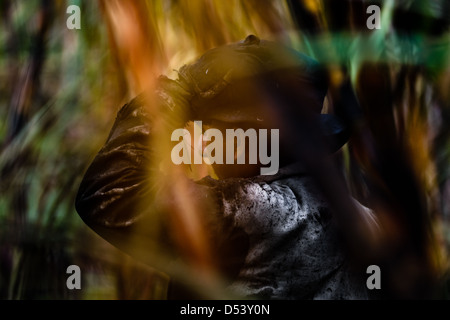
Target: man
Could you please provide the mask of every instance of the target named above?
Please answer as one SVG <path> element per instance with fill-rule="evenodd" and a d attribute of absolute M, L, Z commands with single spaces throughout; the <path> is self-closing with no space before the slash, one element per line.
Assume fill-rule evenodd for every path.
<path fill-rule="evenodd" d="M 264 41 L 249 35 L 244 41 L 209 50 L 195 62 L 180 69 L 177 81 L 160 76 L 155 88 L 131 101 L 120 110 L 107 141 L 86 172 L 76 199 L 76 208 L 83 220 L 106 240 L 147 263 L 160 266 L 157 259 L 179 257 L 182 262 L 206 273 L 219 274 L 225 291 L 243 298 L 286 299 L 367 299 L 364 276 L 352 271 L 333 210 L 314 178 L 312 163 L 324 163 L 345 141 L 347 134 L 331 116 L 320 115 L 327 90 L 326 74 L 314 60 L 274 42 Z M 279 147 L 279 169 L 269 175 L 261 174 L 264 163 L 250 160 L 252 145 L 245 145 L 245 163 L 212 163 L 214 178 L 207 176 L 195 181 L 183 175 L 179 165 L 174 165 L 171 160 L 171 133 L 196 120 L 202 122 L 206 128 L 214 128 L 225 136 L 228 129 L 280 130 L 277 141 L 268 141 L 268 154 Z M 369 231 L 375 223 L 371 213 L 355 201 L 358 213 Z M 235 141 L 224 142 L 222 153 L 228 152 L 226 145 Z M 234 147 L 234 159 L 238 158 L 238 150 Z M 174 288 L 172 297 L 179 297 Z"/>

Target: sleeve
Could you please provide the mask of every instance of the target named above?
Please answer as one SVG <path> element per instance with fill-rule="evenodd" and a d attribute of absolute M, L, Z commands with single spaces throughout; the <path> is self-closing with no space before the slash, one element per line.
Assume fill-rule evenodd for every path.
<path fill-rule="evenodd" d="M 157 202 L 159 192 L 158 187 L 151 178 L 155 174 L 154 157 L 155 150 L 151 146 L 150 138 L 154 131 L 151 117 L 145 107 L 146 96 L 140 95 L 122 107 L 118 113 L 114 124 L 106 142 L 94 159 L 85 173 L 79 188 L 75 203 L 76 209 L 83 221 L 98 234 L 117 247 L 133 255 L 143 257 L 141 250 L 137 245 L 150 248 L 150 244 L 157 241 L 169 245 L 169 238 L 161 239 L 163 222 Z"/>
<path fill-rule="evenodd" d="M 245 252 L 245 236 L 234 227 L 230 220 L 224 217 L 221 202 L 214 187 L 192 181 L 185 177 L 177 177 L 161 183 L 161 170 L 159 164 L 161 157 L 152 141 L 165 139 L 155 126 L 164 120 L 169 128 L 178 125 L 184 126 L 179 120 L 157 118 L 147 112 L 146 104 L 149 100 L 146 95 L 140 95 L 121 108 L 105 144 L 98 153 L 87 170 L 80 185 L 75 204 L 77 211 L 84 222 L 93 230 L 110 243 L 134 257 L 156 268 L 164 268 L 167 264 L 180 257 L 198 258 L 198 246 L 208 247 L 209 258 L 221 271 L 231 274 L 236 272 Z M 186 206 L 186 198 L 194 207 L 194 211 Z M 194 221 L 198 221 L 197 229 L 193 227 Z M 170 112 L 175 111 L 169 107 Z"/>

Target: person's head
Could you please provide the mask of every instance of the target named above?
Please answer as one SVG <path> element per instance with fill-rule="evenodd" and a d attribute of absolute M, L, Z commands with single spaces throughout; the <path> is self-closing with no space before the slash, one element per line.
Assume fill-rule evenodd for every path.
<path fill-rule="evenodd" d="M 322 68 L 316 61 L 300 53 L 275 42 L 261 40 L 254 36 L 249 36 L 244 41 L 209 50 L 195 62 L 180 69 L 180 78 L 188 84 L 195 93 L 191 103 L 194 119 L 202 121 L 204 129 L 214 128 L 220 130 L 225 138 L 228 129 L 253 129 L 259 134 L 261 129 L 267 129 L 267 136 L 268 155 L 271 151 L 270 131 L 275 129 L 279 131 L 279 164 L 282 166 L 296 161 L 296 154 L 290 151 L 298 146 L 292 144 L 292 135 L 301 134 L 305 135 L 305 130 L 298 130 L 297 126 L 307 127 L 317 120 L 316 116 L 321 113 L 327 89 L 327 80 Z M 256 164 L 249 164 L 249 143 L 246 143 L 246 155 L 245 164 L 212 164 L 219 178 L 234 177 L 247 177 L 260 174 L 260 168 L 267 165 L 261 164 L 259 156 Z M 226 147 L 224 142 L 223 151 L 225 156 Z M 239 152 L 235 150 L 235 158 Z M 236 141 L 227 141 L 228 144 Z M 259 155 L 259 142 L 257 151 Z"/>

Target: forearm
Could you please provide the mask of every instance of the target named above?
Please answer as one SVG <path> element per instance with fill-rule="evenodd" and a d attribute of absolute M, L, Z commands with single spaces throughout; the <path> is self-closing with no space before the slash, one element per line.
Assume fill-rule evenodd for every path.
<path fill-rule="evenodd" d="M 160 176 L 159 167 L 162 151 L 157 149 L 162 146 L 154 141 L 165 143 L 164 137 L 171 128 L 177 126 L 183 126 L 187 118 L 186 101 L 182 101 L 184 92 L 175 81 L 165 78 L 159 78 L 157 87 L 153 90 L 140 95 L 122 107 L 118 113 L 108 138 L 106 142 L 92 162 L 86 172 L 80 185 L 75 204 L 77 211 L 84 222 L 100 235 L 114 245 L 128 252 L 136 249 L 136 242 L 148 247 L 150 241 L 159 242 L 165 218 L 161 204 L 166 200 L 161 198 L 160 193 L 164 186 L 158 184 L 156 177 Z M 168 137 L 166 143 L 171 143 Z M 135 242 L 132 246 L 129 242 Z"/>
<path fill-rule="evenodd" d="M 81 183 L 76 200 L 76 209 L 85 223 L 110 243 L 136 257 L 155 264 L 151 257 L 146 259 L 151 251 L 169 253 L 175 253 L 186 250 L 185 246 L 192 247 L 192 238 L 200 236 L 190 234 L 185 224 L 192 225 L 194 220 L 205 226 L 209 225 L 208 229 L 212 232 L 216 223 L 209 219 L 215 220 L 217 211 L 215 200 L 208 187 L 199 185 L 179 174 L 179 167 L 162 173 L 160 163 L 167 157 L 167 168 L 175 167 L 170 161 L 170 132 L 175 128 L 184 126 L 189 110 L 181 109 L 186 107 L 179 89 L 173 81 L 162 78 L 162 87 L 149 94 L 138 96 L 120 110 L 106 142 L 87 170 Z M 195 217 L 185 213 L 187 199 L 190 207 L 194 208 Z"/>
<path fill-rule="evenodd" d="M 130 225 L 140 214 L 135 207 L 139 203 L 138 198 L 144 199 L 149 196 L 146 186 L 149 172 L 152 153 L 150 146 L 150 133 L 152 129 L 148 115 L 145 111 L 142 97 L 138 97 L 122 107 L 118 114 L 107 141 L 88 168 L 81 183 L 76 200 L 76 208 L 81 217 L 89 226 L 94 227 L 98 226 L 122 228 Z"/>

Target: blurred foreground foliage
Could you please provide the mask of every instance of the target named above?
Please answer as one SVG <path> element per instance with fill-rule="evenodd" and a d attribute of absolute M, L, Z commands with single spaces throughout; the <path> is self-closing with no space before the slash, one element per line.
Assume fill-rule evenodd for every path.
<path fill-rule="evenodd" d="M 118 108 L 148 85 L 158 74 L 175 75 L 175 70 L 209 48 L 242 39 L 252 33 L 262 38 L 281 41 L 309 54 L 329 67 L 331 81 L 337 91 L 344 78 L 349 78 L 358 93 L 363 110 L 343 110 L 330 102 L 328 108 L 340 113 L 359 135 L 342 152 L 343 164 L 351 190 L 359 200 L 369 206 L 386 194 L 404 203 L 424 205 L 425 217 L 417 207 L 417 221 L 425 221 L 434 236 L 428 248 L 443 285 L 435 295 L 440 298 L 450 296 L 445 270 L 450 270 L 447 255 L 450 245 L 450 89 L 449 6 L 448 1 L 321 1 L 317 0 L 263 1 L 248 0 L 216 1 L 201 0 L 189 1 L 90 1 L 2 0 L 0 6 L 0 299 L 165 299 L 167 279 L 149 268 L 134 261 L 102 240 L 82 223 L 73 206 L 74 198 L 84 171 L 106 139 Z M 382 30 L 367 30 L 365 8 L 372 2 L 382 7 Z M 80 265 L 82 272 L 82 290 L 69 291 L 66 287 L 66 268 L 72 264 Z M 81 7 L 81 30 L 68 30 L 66 9 L 71 3 Z M 414 181 L 387 179 L 411 170 Z M 412 199 L 408 188 L 418 183 L 420 199 Z M 392 202 L 387 201 L 379 206 L 381 215 L 390 213 Z M 407 157 L 410 168 L 404 168 L 398 154 Z M 399 224 L 409 224 L 408 216 L 397 216 Z M 399 167 L 389 166 L 382 162 L 397 163 Z M 416 229 L 413 222 L 409 228 L 408 233 Z M 389 94 L 380 96 L 378 89 Z M 392 232 L 399 231 L 394 224 Z"/>

